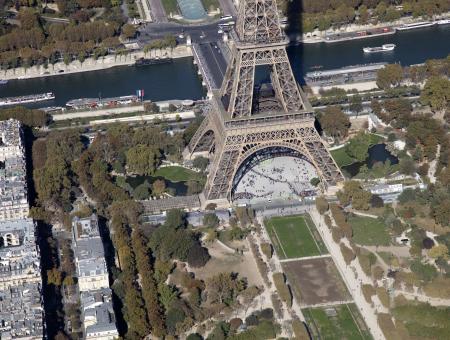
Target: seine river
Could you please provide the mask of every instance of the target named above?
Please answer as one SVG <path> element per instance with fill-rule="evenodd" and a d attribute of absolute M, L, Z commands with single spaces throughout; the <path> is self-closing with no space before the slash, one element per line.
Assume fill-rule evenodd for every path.
<path fill-rule="evenodd" d="M 105 70 L 41 78 L 10 81 L 7 85 L 0 86 L 0 97 L 22 95 L 54 91 L 56 97 L 55 101 L 51 102 L 40 103 L 41 106 L 64 105 L 68 100 L 83 97 L 108 97 L 133 94 L 139 89 L 145 89 L 145 98 L 155 101 L 173 99 L 199 99 L 205 96 L 205 90 L 202 86 L 195 67 L 192 63 L 192 58 L 176 59 L 172 64 L 153 65 L 141 67 L 129 66 L 117 67 Z M 344 66 L 378 62 L 399 62 L 403 65 L 408 65 L 421 63 L 430 58 L 442 58 L 450 54 L 450 25 L 399 32 L 393 35 L 344 42 L 297 45 L 288 47 L 288 52 L 295 75 L 301 83 L 305 72 L 310 71 L 312 66 L 322 65 L 322 69 L 338 68 Z M 367 55 L 363 53 L 362 48 L 366 46 L 379 46 L 385 43 L 395 43 L 397 47 L 394 52 Z"/>

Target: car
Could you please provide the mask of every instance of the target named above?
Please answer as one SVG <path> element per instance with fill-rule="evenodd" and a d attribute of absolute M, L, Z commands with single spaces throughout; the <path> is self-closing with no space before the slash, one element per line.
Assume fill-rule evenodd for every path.
<path fill-rule="evenodd" d="M 219 27 L 218 34 L 222 34 L 223 32 L 224 31 L 220 28 Z"/>
<path fill-rule="evenodd" d="M 64 73 L 66 71 L 62 70 L 59 70 L 58 73 Z"/>
<path fill-rule="evenodd" d="M 221 16 L 220 19 L 222 21 L 234 19 L 233 18 L 231 15 L 223 15 L 225 16 Z"/>

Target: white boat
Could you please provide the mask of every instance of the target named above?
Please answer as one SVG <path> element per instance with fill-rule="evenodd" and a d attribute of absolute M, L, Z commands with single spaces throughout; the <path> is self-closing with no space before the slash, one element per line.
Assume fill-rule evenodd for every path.
<path fill-rule="evenodd" d="M 436 24 L 439 25 L 443 25 L 450 24 L 450 19 L 444 19 L 436 21 Z"/>
<path fill-rule="evenodd" d="M 28 95 L 15 97 L 0 98 L 0 106 L 4 106 L 17 105 L 31 103 L 39 102 L 44 101 L 56 99 L 54 93 L 50 92 L 49 93 L 45 93 L 32 95 Z"/>
<path fill-rule="evenodd" d="M 396 30 L 400 31 L 413 29 L 420 28 L 429 27 L 434 25 L 434 22 L 424 21 L 423 22 L 419 22 L 415 23 L 407 24 L 402 25 L 396 28 Z"/>
<path fill-rule="evenodd" d="M 363 49 L 364 53 L 375 53 L 392 51 L 395 49 L 396 45 L 394 44 L 383 44 L 382 46 L 378 47 L 364 47 Z"/>

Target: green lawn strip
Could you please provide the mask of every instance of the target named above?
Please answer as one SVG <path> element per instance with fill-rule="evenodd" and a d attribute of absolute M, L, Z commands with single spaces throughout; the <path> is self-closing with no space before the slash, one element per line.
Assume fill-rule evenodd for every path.
<path fill-rule="evenodd" d="M 282 248 L 287 258 L 294 258 L 320 255 L 320 251 L 305 222 L 302 216 L 291 216 L 287 217 L 275 217 L 270 220 L 273 230 L 275 231 Z"/>
<path fill-rule="evenodd" d="M 170 13 L 174 14 L 178 14 L 179 13 L 177 0 L 162 0 L 162 3 L 165 10 L 167 16 L 171 15 L 170 14 Z"/>
<path fill-rule="evenodd" d="M 356 304 L 352 303 L 346 305 L 350 312 L 352 316 L 354 321 L 357 325 L 361 335 L 362 335 L 365 340 L 373 340 L 373 338 L 365 322 L 360 313 Z"/>
<path fill-rule="evenodd" d="M 353 231 L 353 236 L 352 238 L 355 243 L 362 245 L 373 246 L 380 245 L 384 245 L 386 246 L 390 244 L 390 236 L 388 232 L 387 228 L 382 221 L 370 217 L 360 216 L 353 215 L 349 217 L 349 222 L 352 227 Z"/>
<path fill-rule="evenodd" d="M 266 220 L 265 223 L 266 229 L 268 233 L 276 252 L 278 255 L 280 259 L 285 259 L 286 255 L 283 248 L 282 247 L 279 239 L 277 234 L 276 233 L 274 226 L 271 221 L 272 220 Z"/>
<path fill-rule="evenodd" d="M 310 232 L 314 238 L 321 254 L 321 255 L 329 253 L 325 244 L 322 239 L 316 226 L 309 215 L 304 215 L 304 219 L 308 228 Z"/>
<path fill-rule="evenodd" d="M 178 182 L 198 179 L 200 175 L 200 174 L 196 172 L 182 167 L 176 166 L 167 166 L 169 167 L 164 167 L 157 169 L 154 175 L 156 177 L 160 176 L 165 178 L 173 182 Z"/>
<path fill-rule="evenodd" d="M 365 338 L 361 333 L 349 309 L 346 305 L 342 305 L 338 306 L 330 307 L 335 309 L 338 315 L 334 316 L 328 316 L 325 311 L 326 307 L 322 308 L 316 308 L 310 309 L 310 313 L 318 330 L 320 335 L 320 339 L 328 339 L 332 340 L 336 339 L 359 340 L 364 340 Z"/>
<path fill-rule="evenodd" d="M 338 149 L 332 150 L 330 151 L 332 156 L 336 162 L 339 167 L 341 167 L 349 165 L 355 162 L 355 159 L 354 159 L 348 155 L 345 151 L 345 147 L 343 147 Z"/>

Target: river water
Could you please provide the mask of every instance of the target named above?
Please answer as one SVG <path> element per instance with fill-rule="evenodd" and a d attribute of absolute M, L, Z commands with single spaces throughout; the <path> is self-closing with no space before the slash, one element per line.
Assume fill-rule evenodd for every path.
<path fill-rule="evenodd" d="M 53 91 L 57 98 L 51 102 L 38 103 L 38 106 L 63 106 L 68 100 L 83 97 L 108 97 L 133 94 L 139 89 L 145 89 L 145 99 L 156 101 L 172 99 L 200 99 L 206 95 L 205 91 L 197 74 L 197 69 L 192 63 L 192 58 L 175 59 L 172 64 L 149 65 L 141 67 L 129 66 L 117 67 L 105 70 L 32 79 L 14 80 L 0 87 L 0 97 L 13 96 Z M 310 71 L 312 66 L 321 65 L 323 69 L 339 68 L 344 66 L 377 62 L 399 62 L 404 66 L 423 62 L 427 59 L 434 58 L 443 58 L 450 54 L 450 25 L 398 32 L 393 35 L 335 43 L 306 44 L 288 47 L 288 53 L 291 60 L 293 70 L 300 83 L 305 72 Z M 395 43 L 398 47 L 392 52 L 366 55 L 361 49 L 366 46 L 379 46 L 385 43 Z"/>

